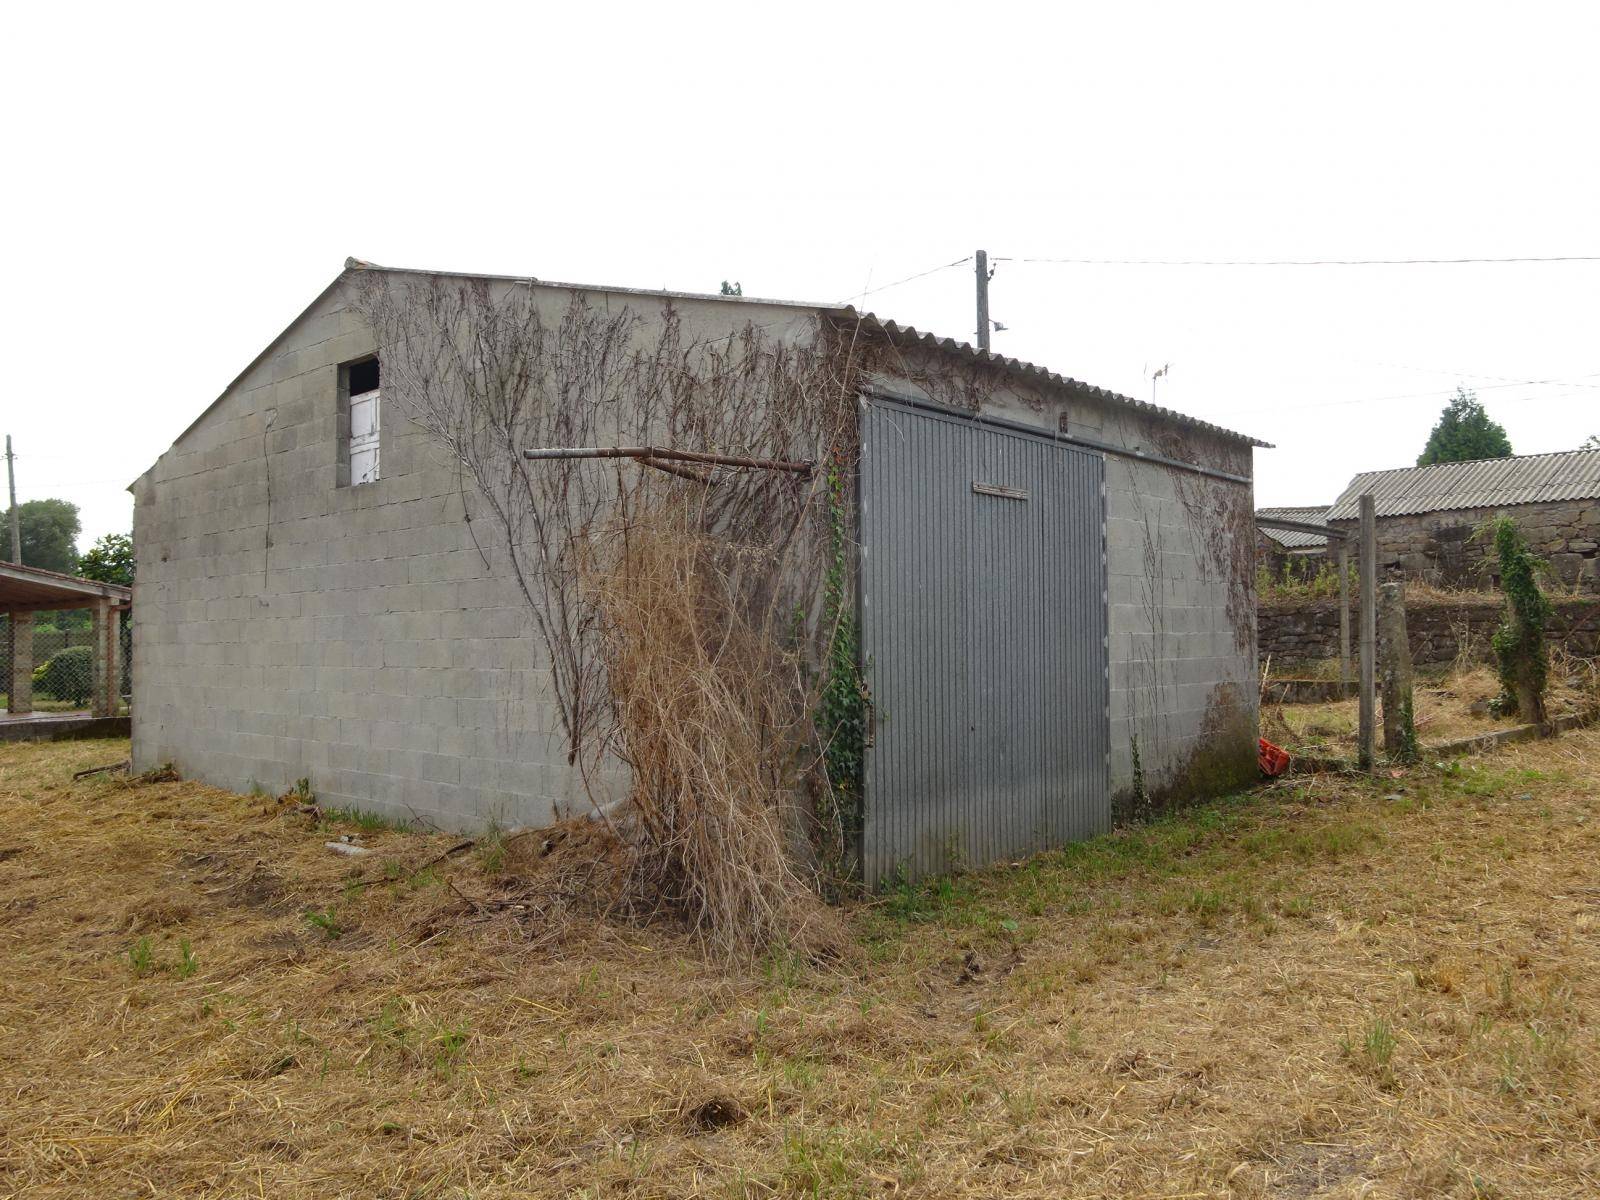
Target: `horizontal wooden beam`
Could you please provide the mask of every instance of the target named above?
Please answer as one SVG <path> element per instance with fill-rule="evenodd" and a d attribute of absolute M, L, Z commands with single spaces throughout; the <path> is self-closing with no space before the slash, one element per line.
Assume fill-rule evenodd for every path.
<path fill-rule="evenodd" d="M 1313 523 L 1282 519 L 1256 517 L 1256 524 L 1258 528 L 1290 531 L 1325 536 L 1331 539 L 1345 540 L 1352 535 L 1347 531 Z"/>

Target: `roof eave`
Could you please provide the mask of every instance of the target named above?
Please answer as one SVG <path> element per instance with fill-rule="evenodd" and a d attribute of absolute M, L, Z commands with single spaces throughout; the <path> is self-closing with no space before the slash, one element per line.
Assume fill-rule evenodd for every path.
<path fill-rule="evenodd" d="M 943 337 L 867 313 L 859 312 L 851 306 L 837 306 L 824 310 L 824 315 L 840 321 L 858 323 L 881 333 L 892 342 L 905 346 L 914 346 L 989 366 L 1014 377 L 1066 389 L 1101 401 L 1126 407 L 1225 439 L 1264 449 L 1276 448 L 1270 443 L 1175 411 L 1066 376 L 1029 362 L 978 348 L 950 337 Z"/>

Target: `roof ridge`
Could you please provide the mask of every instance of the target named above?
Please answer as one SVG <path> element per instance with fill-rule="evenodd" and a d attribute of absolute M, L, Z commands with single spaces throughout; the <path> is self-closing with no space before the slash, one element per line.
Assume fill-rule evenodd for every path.
<path fill-rule="evenodd" d="M 1496 456 L 1466 460 L 1452 460 L 1444 462 L 1425 464 L 1416 464 L 1407 467 L 1381 468 L 1357 473 L 1357 477 L 1365 475 L 1387 474 L 1402 471 L 1426 470 L 1441 467 L 1477 465 L 1488 463 L 1566 456 L 1571 455 L 1600 454 L 1600 448 L 1580 448 L 1570 450 L 1541 452 Z"/>

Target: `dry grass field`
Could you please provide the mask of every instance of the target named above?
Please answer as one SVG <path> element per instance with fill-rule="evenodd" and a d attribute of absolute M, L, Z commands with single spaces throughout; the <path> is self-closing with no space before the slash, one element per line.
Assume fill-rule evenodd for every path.
<path fill-rule="evenodd" d="M 0 746 L 0 1196 L 489 1197 L 1571 1197 L 1600 1195 L 1600 734 L 1585 732 L 1464 763 L 1378 778 L 1302 777 L 1018 865 L 891 893 L 842 911 L 858 954 L 822 964 L 776 954 L 735 975 L 708 964 L 673 930 L 517 905 L 539 839 L 493 840 L 427 866 L 455 842 L 184 783 L 71 777 L 126 753 L 126 743 Z M 341 858 L 323 843 L 356 831 L 374 854 Z"/>
<path fill-rule="evenodd" d="M 1522 723 L 1518 714 L 1491 715 L 1487 705 L 1502 689 L 1492 668 L 1474 663 L 1419 673 L 1415 688 L 1415 720 L 1418 737 L 1424 747 L 1515 727 Z M 1331 754 L 1354 758 L 1358 723 L 1358 701 L 1352 699 L 1319 703 L 1263 706 L 1262 734 L 1293 752 L 1318 755 Z M 1558 655 L 1554 664 L 1546 703 L 1552 719 L 1593 711 L 1600 696 L 1595 670 L 1587 661 Z M 1336 679 L 1337 662 L 1327 668 Z"/>

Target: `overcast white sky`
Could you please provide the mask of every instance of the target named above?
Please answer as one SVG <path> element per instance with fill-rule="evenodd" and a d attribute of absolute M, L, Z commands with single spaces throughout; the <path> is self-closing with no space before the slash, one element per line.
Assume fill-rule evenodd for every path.
<path fill-rule="evenodd" d="M 737 278 L 751 295 L 837 301 L 969 254 L 1058 258 L 1388 258 L 1600 254 L 1599 11 L 1594 5 L 934 5 L 417 5 L 20 5 L 8 13 L 5 60 L 5 357 L 0 426 L 17 440 L 19 497 L 65 496 L 83 508 L 84 543 L 132 522 L 126 486 L 353 255 L 379 262 L 695 291 Z M 1567 449 L 1600 428 L 1600 263 L 1383 267 L 1153 267 L 999 263 L 992 287 L 997 349 L 1145 399 L 1152 367 L 1171 361 L 1158 402 L 1277 443 L 1257 456 L 1258 504 L 1329 502 L 1355 471 L 1411 464 L 1457 381 L 1475 387 L 1521 453 Z M 973 279 L 967 265 L 866 296 L 864 308 L 970 340 Z"/>

